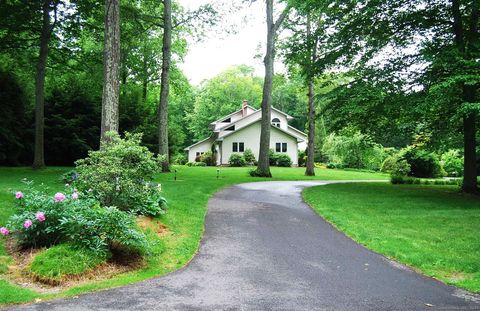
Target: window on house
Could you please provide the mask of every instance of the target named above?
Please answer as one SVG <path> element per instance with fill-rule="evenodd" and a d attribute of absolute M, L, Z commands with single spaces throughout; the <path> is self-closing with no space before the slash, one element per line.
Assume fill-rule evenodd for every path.
<path fill-rule="evenodd" d="M 242 142 L 233 142 L 232 145 L 232 151 L 235 152 L 244 152 L 244 143 Z"/>
<path fill-rule="evenodd" d="M 230 123 L 231 122 L 231 118 L 227 118 L 227 119 L 220 121 L 223 123 Z"/>
<path fill-rule="evenodd" d="M 234 131 L 235 129 L 235 125 L 233 125 L 225 129 L 227 131 Z"/>
<path fill-rule="evenodd" d="M 275 147 L 275 151 L 278 152 L 287 152 L 287 143 L 276 143 Z"/>
<path fill-rule="evenodd" d="M 196 156 L 200 156 L 200 152 L 196 152 Z"/>
<path fill-rule="evenodd" d="M 272 118 L 272 125 L 275 126 L 279 128 L 280 126 L 280 120 L 278 118 L 274 118 L 273 120 Z"/>
<path fill-rule="evenodd" d="M 276 152 L 281 152 L 281 143 L 276 143 L 276 150 L 275 148 Z"/>

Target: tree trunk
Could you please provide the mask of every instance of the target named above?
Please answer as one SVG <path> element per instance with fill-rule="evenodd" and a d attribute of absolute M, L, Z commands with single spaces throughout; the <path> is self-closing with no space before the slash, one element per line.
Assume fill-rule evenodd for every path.
<path fill-rule="evenodd" d="M 51 33 L 50 14 L 51 9 L 49 0 L 44 0 L 42 9 L 43 15 L 42 31 L 40 41 L 40 52 L 36 68 L 35 87 L 35 144 L 33 168 L 37 169 L 45 167 L 44 152 L 44 94 L 45 74 L 48 52 L 48 46 Z"/>
<path fill-rule="evenodd" d="M 477 49 L 478 41 L 478 35 L 479 5 L 477 0 L 473 2 L 470 18 L 470 24 L 467 32 L 462 23 L 462 19 L 459 0 L 452 0 L 453 29 L 455 44 L 460 55 L 466 60 L 472 60 L 472 52 Z M 478 191 L 477 185 L 476 162 L 476 114 L 473 110 L 464 115 L 463 121 L 464 149 L 464 175 L 463 179 L 462 190 L 466 192 L 474 192 Z M 475 86 L 466 85 L 462 82 L 462 100 L 466 103 L 476 103 L 476 90 Z"/>
<path fill-rule="evenodd" d="M 314 79 L 312 75 L 308 74 L 307 78 L 308 80 L 308 137 L 307 158 L 305 176 L 315 176 L 315 165 L 314 161 L 315 147 L 315 117 L 314 94 Z M 310 54 L 311 66 L 313 66 L 316 58 L 316 44 L 310 48 Z M 308 14 L 307 19 L 307 37 L 310 41 L 311 37 L 311 21 L 310 14 Z"/>
<path fill-rule="evenodd" d="M 314 83 L 311 77 L 309 82 L 308 101 L 308 139 L 307 158 L 305 176 L 315 176 L 315 169 L 314 171 L 315 165 L 314 161 L 315 147 L 315 118 L 314 95 Z"/>
<path fill-rule="evenodd" d="M 274 60 L 276 32 L 285 18 L 289 11 L 290 7 L 286 7 L 276 22 L 273 21 L 273 0 L 266 0 L 267 39 L 266 53 L 264 59 L 265 73 L 262 98 L 261 106 L 262 112 L 261 126 L 260 145 L 258 163 L 258 165 L 254 176 L 263 177 L 272 177 L 270 170 L 269 152 L 270 146 L 271 113 L 271 98 L 274 68 Z"/>
<path fill-rule="evenodd" d="M 118 111 L 119 103 L 120 81 L 120 11 L 119 0 L 105 0 L 105 23 L 104 46 L 104 75 L 102 99 L 102 109 L 101 132 L 100 146 L 103 147 L 108 140 L 106 134 L 110 131 L 118 132 L 119 122 L 119 115 Z"/>
<path fill-rule="evenodd" d="M 159 154 L 167 156 L 165 160 L 162 164 L 162 172 L 169 172 L 170 170 L 169 166 L 168 133 L 168 106 L 169 82 L 171 59 L 171 43 L 172 21 L 172 13 L 171 0 L 164 0 L 164 12 L 163 16 L 164 20 L 164 29 L 162 51 L 162 62 L 161 85 L 159 109 Z"/>
<path fill-rule="evenodd" d="M 142 101 L 145 105 L 147 99 L 148 91 L 148 69 L 147 54 L 145 44 L 144 42 L 143 53 L 142 58 L 143 58 L 142 62 L 143 66 L 142 68 L 143 72 L 142 77 Z"/>
<path fill-rule="evenodd" d="M 468 115 L 464 117 L 463 121 L 464 135 L 464 175 L 463 179 L 462 190 L 466 192 L 475 192 L 478 190 L 477 185 L 476 157 L 476 118 L 473 112 Z"/>

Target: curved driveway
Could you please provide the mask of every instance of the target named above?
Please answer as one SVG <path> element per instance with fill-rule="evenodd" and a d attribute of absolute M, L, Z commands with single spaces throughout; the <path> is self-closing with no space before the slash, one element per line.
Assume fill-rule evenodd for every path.
<path fill-rule="evenodd" d="M 301 190 L 305 187 L 331 182 L 263 182 L 237 185 L 220 191 L 209 201 L 205 235 L 199 252 L 187 267 L 169 275 L 128 286 L 85 295 L 75 299 L 68 299 L 21 306 L 25 310 L 426 310 L 480 310 L 480 301 L 478 297 L 417 274 L 370 251 L 352 241 L 315 214 L 301 199 Z"/>

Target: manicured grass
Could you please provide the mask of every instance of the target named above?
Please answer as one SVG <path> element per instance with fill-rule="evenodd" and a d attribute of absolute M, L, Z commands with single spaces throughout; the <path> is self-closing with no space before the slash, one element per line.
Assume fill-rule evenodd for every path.
<path fill-rule="evenodd" d="M 91 251 L 80 249 L 76 249 L 69 245 L 65 244 L 60 244 L 47 249 L 36 255 L 29 267 L 29 271 L 38 279 L 48 284 L 55 284 L 65 278 L 78 275 L 93 269 L 106 261 L 107 257 Z"/>
<path fill-rule="evenodd" d="M 447 283 L 456 285 L 474 292 L 480 292 L 480 239 L 477 232 L 480 227 L 480 197 L 461 193 L 456 187 L 444 186 L 394 185 L 379 183 L 361 184 L 335 184 L 305 189 L 304 198 L 316 211 L 339 229 L 358 242 L 375 251 L 418 269 L 427 275 L 437 278 Z"/>
<path fill-rule="evenodd" d="M 0 304 L 22 302 L 38 297 L 43 299 L 76 295 L 85 292 L 123 285 L 171 272 L 185 265 L 194 255 L 198 247 L 203 233 L 207 202 L 210 197 L 221 188 L 238 183 L 268 180 L 310 180 L 314 179 L 329 180 L 359 180 L 388 179 L 388 175 L 376 173 L 323 169 L 316 169 L 316 177 L 304 177 L 304 168 L 272 168 L 273 179 L 255 178 L 249 176 L 248 171 L 252 168 L 221 168 L 218 180 L 216 167 L 172 167 L 172 173 L 162 174 L 157 174 L 156 179 L 161 184 L 169 205 L 168 212 L 160 218 L 161 222 L 166 225 L 168 229 L 162 236 L 163 241 L 155 245 L 153 255 L 147 258 L 147 266 L 143 269 L 133 272 L 123 274 L 114 278 L 75 287 L 57 294 L 41 295 L 33 293 L 29 296 L 20 293 L 17 297 L 12 289 L 12 295 L 3 295 L 12 288 L 19 288 L 4 282 L 0 282 Z M 13 198 L 12 191 L 23 189 L 21 179 L 25 177 L 35 181 L 39 188 L 42 182 L 53 191 L 63 189 L 63 184 L 60 180 L 61 174 L 72 168 L 51 168 L 39 171 L 34 171 L 28 168 L 0 168 L 0 225 L 4 224 L 13 211 Z M 0 256 L 7 256 L 2 242 L 0 244 Z M 0 259 L 0 279 L 2 276 L 2 263 Z M 177 169 L 177 181 L 173 179 Z"/>

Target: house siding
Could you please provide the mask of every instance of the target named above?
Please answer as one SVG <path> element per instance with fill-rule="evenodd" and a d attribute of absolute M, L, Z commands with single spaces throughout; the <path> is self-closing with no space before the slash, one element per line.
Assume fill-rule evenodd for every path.
<path fill-rule="evenodd" d="M 190 147 L 189 151 L 188 152 L 188 161 L 191 162 L 195 162 L 196 154 L 198 152 L 204 152 L 211 151 L 211 149 L 214 139 L 212 138 L 207 140 L 206 140 L 203 142 L 194 146 Z"/>
<path fill-rule="evenodd" d="M 238 131 L 224 138 L 222 142 L 222 165 L 227 165 L 230 157 L 233 153 L 243 153 L 241 152 L 232 152 L 232 146 L 233 142 L 243 142 L 245 150 L 250 148 L 258 160 L 260 139 L 261 125 L 259 121 Z M 294 166 L 298 166 L 297 141 L 295 138 L 272 127 L 270 136 L 270 148 L 275 150 L 275 143 L 287 143 L 287 153 L 290 157 Z"/>

